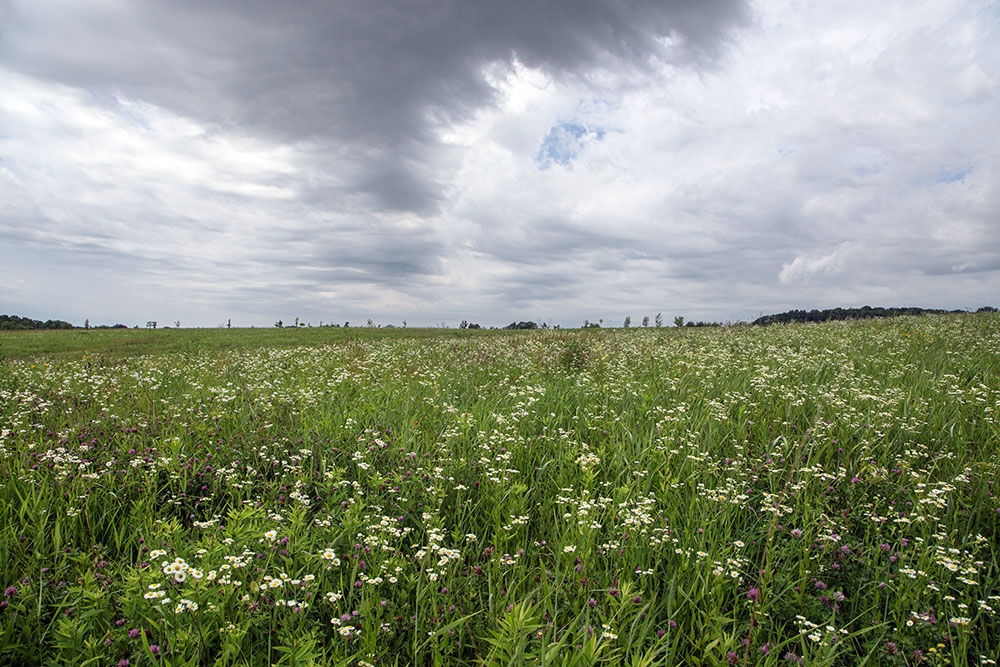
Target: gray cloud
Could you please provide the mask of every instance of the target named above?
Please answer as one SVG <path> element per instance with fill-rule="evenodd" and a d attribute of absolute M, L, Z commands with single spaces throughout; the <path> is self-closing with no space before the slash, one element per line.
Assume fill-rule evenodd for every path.
<path fill-rule="evenodd" d="M 978 306 L 1000 293 L 1000 162 L 1000 30 L 986 0 L 915 5 L 894 0 L 875 8 L 861 0 L 749 3 L 739 0 L 700 2 L 345 2 L 84 2 L 65 4 L 21 0 L 0 5 L 0 251 L 0 308 L 33 308 L 26 315 L 72 319 L 146 319 L 267 324 L 278 319 L 495 322 L 541 317 L 569 324 L 663 311 L 698 319 L 734 319 L 787 308 L 862 305 Z"/>
<path fill-rule="evenodd" d="M 354 0 L 332 4 L 325 2 L 157 2 L 121 5 L 81 3 L 57 8 L 45 3 L 14 2 L 4 19 L 0 58 L 9 68 L 41 78 L 93 90 L 99 95 L 126 94 L 215 126 L 237 127 L 285 142 L 306 141 L 333 142 L 356 175 L 342 185 L 347 191 L 369 193 L 378 207 L 430 213 L 441 203 L 441 184 L 427 171 L 440 149 L 436 129 L 468 118 L 478 109 L 495 101 L 496 91 L 482 75 L 485 67 L 497 64 L 508 70 L 515 60 L 562 77 L 582 76 L 596 67 L 644 68 L 654 58 L 703 63 L 717 56 L 731 29 L 744 23 L 748 12 L 741 0 L 650 2 L 542 2 L 469 3 L 452 1 L 375 3 Z M 659 40 L 674 35 L 679 44 L 669 50 Z"/>

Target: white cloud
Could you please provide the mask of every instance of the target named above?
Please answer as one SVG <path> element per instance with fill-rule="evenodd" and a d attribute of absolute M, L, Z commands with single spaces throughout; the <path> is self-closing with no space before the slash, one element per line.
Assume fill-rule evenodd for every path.
<path fill-rule="evenodd" d="M 0 70 L 0 229 L 7 254 L 32 258 L 0 269 L 10 304 L 44 304 L 44 317 L 127 319 L 142 300 L 166 311 L 135 316 L 212 325 L 224 311 L 237 322 L 263 324 L 297 314 L 308 320 L 506 321 L 536 317 L 568 324 L 662 311 L 698 319 L 737 319 L 794 307 L 873 305 L 976 306 L 1000 292 L 1000 103 L 995 75 L 1000 69 L 998 20 L 987 2 L 814 2 L 757 2 L 752 22 L 702 61 L 618 50 L 600 55 L 599 28 L 565 29 L 565 51 L 542 54 L 521 34 L 517 60 L 500 43 L 481 47 L 486 59 L 468 63 L 479 47 L 463 42 L 389 44 L 413 59 L 385 64 L 368 40 L 357 43 L 359 73 L 282 58 L 295 50 L 285 29 L 300 37 L 299 16 L 274 33 L 255 25 L 284 69 L 253 72 L 238 57 L 257 58 L 230 21 L 212 34 L 221 41 L 202 54 L 203 42 L 164 33 L 182 67 L 139 84 L 140 65 L 113 72 L 122 53 L 137 61 L 144 51 L 135 43 L 72 67 L 64 82 L 50 72 L 55 54 L 24 46 Z M 90 269 L 94 288 L 69 297 L 63 283 Z M 146 15 L 134 30 L 149 40 L 159 26 Z M 115 14 L 117 31 L 127 35 L 131 15 Z M 438 74 L 427 74 L 416 65 L 436 63 Z M 36 29 L 59 18 L 43 12 Z M 571 37 L 595 40 L 587 50 Z M 152 61 L 172 57 L 162 48 Z"/>
<path fill-rule="evenodd" d="M 783 283 L 792 283 L 818 275 L 835 275 L 842 272 L 853 250 L 853 244 L 845 242 L 828 254 L 822 255 L 798 255 L 790 263 L 784 264 L 778 274 L 779 281 Z"/>

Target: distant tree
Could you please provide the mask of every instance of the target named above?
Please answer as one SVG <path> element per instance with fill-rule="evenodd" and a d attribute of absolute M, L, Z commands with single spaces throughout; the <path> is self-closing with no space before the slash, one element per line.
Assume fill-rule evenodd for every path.
<path fill-rule="evenodd" d="M 626 315 L 623 325 L 624 328 L 630 328 L 631 322 L 631 317 Z"/>
<path fill-rule="evenodd" d="M 402 320 L 402 324 L 403 328 L 406 328 L 407 324 L 407 322 L 404 318 L 404 320 Z"/>
<path fill-rule="evenodd" d="M 476 323 L 472 323 L 468 324 L 468 329 L 473 330 L 478 330 L 483 328 L 482 326 Z"/>
<path fill-rule="evenodd" d="M 680 327 L 684 326 L 684 317 L 682 316 L 675 316 L 674 321 L 674 323 L 676 327 Z"/>
<path fill-rule="evenodd" d="M 300 317 L 295 317 L 295 327 L 298 328 L 299 322 Z"/>
<path fill-rule="evenodd" d="M 345 321 L 344 328 L 349 328 L 349 321 Z"/>
<path fill-rule="evenodd" d="M 513 322 L 503 328 L 510 330 L 534 330 L 538 329 L 538 325 L 532 321 L 523 321 L 519 322 Z"/>
<path fill-rule="evenodd" d="M 662 317 L 662 313 L 657 313 L 655 317 L 655 326 L 658 328 L 662 327 L 663 321 Z"/>
<path fill-rule="evenodd" d="M 231 317 L 227 322 L 227 328 L 231 328 Z"/>
<path fill-rule="evenodd" d="M 182 323 L 178 320 L 174 323 L 176 328 L 180 328 L 181 324 Z"/>
<path fill-rule="evenodd" d="M 374 324 L 372 319 L 370 317 L 367 321 L 367 327 L 371 328 Z"/>
<path fill-rule="evenodd" d="M 281 320 L 279 320 L 275 322 L 274 326 L 277 328 L 282 328 L 283 326 L 283 321 Z"/>
<path fill-rule="evenodd" d="M 0 329 L 9 330 L 55 329 L 74 329 L 73 325 L 67 322 L 59 320 L 51 320 L 42 321 L 14 315 L 0 315 Z"/>
<path fill-rule="evenodd" d="M 467 329 L 469 325 L 468 321 L 466 320 L 462 320 L 459 326 L 460 329 Z"/>
<path fill-rule="evenodd" d="M 822 322 L 834 320 L 884 318 L 910 315 L 955 313 L 964 312 L 955 310 L 929 309 L 917 307 L 899 307 L 889 308 L 864 306 L 860 308 L 839 308 L 820 310 L 792 310 L 777 314 L 762 316 L 752 322 L 753 325 L 767 325 L 777 323 L 800 322 Z"/>
<path fill-rule="evenodd" d="M 648 327 L 649 325 L 650 320 L 649 316 L 644 316 L 642 322 L 642 326 L 644 327 Z"/>
<path fill-rule="evenodd" d="M 85 321 L 85 330 L 89 330 L 90 328 L 89 322 L 89 318 L 88 317 Z"/>

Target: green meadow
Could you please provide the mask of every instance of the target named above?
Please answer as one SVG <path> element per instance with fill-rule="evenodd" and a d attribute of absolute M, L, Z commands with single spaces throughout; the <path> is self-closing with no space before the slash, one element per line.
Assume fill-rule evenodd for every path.
<path fill-rule="evenodd" d="M 759 327 L 500 332 L 393 329 L 118 330 L 0 333 L 0 665 L 986 665 L 1000 654 L 1000 316 L 987 313 Z"/>

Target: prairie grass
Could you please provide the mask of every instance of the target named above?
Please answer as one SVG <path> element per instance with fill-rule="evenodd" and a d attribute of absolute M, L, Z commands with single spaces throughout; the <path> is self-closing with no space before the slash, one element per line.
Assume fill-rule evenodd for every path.
<path fill-rule="evenodd" d="M 998 550 L 1000 435 L 1000 316 L 985 314 L 754 328 L 485 332 L 307 330 L 0 333 L 0 664 L 131 665 L 520 665 L 836 665 L 993 664 L 1000 647 Z"/>

